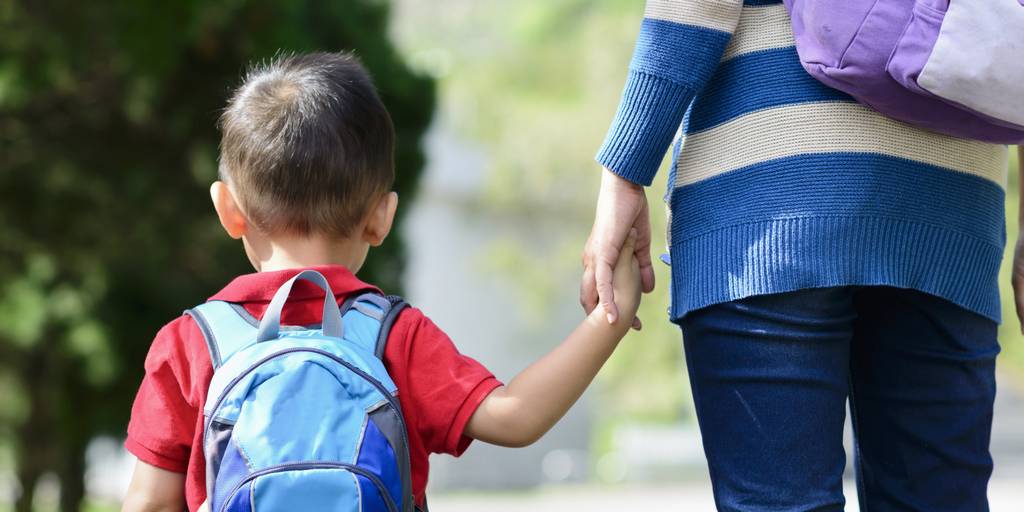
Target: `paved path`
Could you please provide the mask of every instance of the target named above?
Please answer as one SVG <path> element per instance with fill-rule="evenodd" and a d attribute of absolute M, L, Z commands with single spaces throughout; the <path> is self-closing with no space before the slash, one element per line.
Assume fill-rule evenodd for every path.
<path fill-rule="evenodd" d="M 478 512 L 484 510 L 491 512 L 561 512 L 581 510 L 594 511 L 651 511 L 662 510 L 703 512 L 715 510 L 710 491 L 706 484 L 694 482 L 670 486 L 577 487 L 573 488 L 559 487 L 529 493 L 513 494 L 435 494 L 430 497 L 430 509 L 442 512 Z M 991 512 L 1019 512 L 1024 501 L 1024 481 L 993 481 L 990 487 Z M 857 510 L 856 492 L 851 482 L 847 482 L 845 492 L 847 503 L 846 510 L 852 511 Z"/>
<path fill-rule="evenodd" d="M 587 485 L 576 487 L 554 486 L 533 491 L 517 492 L 430 494 L 431 509 L 442 512 L 477 512 L 484 510 L 491 512 L 560 512 L 580 510 L 595 511 L 669 510 L 702 512 L 715 510 L 708 481 L 704 479 L 696 479 L 675 484 L 629 484 L 618 486 Z M 1024 411 L 1024 383 L 1001 376 L 991 444 L 996 466 L 989 490 L 991 512 L 1016 512 L 1024 510 Z M 845 491 L 848 512 L 858 510 L 856 492 L 852 481 L 847 481 Z"/>

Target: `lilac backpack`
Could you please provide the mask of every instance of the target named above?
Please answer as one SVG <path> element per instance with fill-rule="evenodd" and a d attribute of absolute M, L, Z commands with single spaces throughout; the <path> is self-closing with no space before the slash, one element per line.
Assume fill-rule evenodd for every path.
<path fill-rule="evenodd" d="M 843 91 L 885 115 L 933 131 L 959 137 L 1004 144 L 1024 144 L 1024 0 L 784 0 L 790 13 L 798 52 L 803 65 L 811 75 L 827 85 Z"/>

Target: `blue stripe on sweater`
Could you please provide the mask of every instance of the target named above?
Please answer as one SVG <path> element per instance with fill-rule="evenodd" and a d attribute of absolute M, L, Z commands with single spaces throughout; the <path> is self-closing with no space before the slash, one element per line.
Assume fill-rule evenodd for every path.
<path fill-rule="evenodd" d="M 684 128 L 686 133 L 693 133 L 708 129 L 743 115 L 763 109 L 798 103 L 830 101 L 854 101 L 849 95 L 824 85 L 807 73 L 800 63 L 795 46 L 777 49 L 765 50 L 739 56 L 721 64 L 706 86 L 694 100 L 687 124 Z"/>
<path fill-rule="evenodd" d="M 705 306 L 755 295 L 826 286 L 881 285 L 915 289 L 936 295 L 999 322 L 998 270 L 1005 240 L 1003 190 L 989 180 L 916 162 L 870 153 L 805 154 L 761 163 L 672 191 L 672 319 L 676 319 Z"/>
<path fill-rule="evenodd" d="M 895 218 L 834 216 L 779 219 L 728 226 L 700 237 L 673 242 L 671 247 L 672 319 L 677 320 L 688 313 L 710 305 L 741 299 L 749 296 L 790 292 L 803 289 L 840 286 L 887 286 L 917 290 L 937 296 L 997 322 L 1001 319 L 998 279 L 1002 248 L 963 234 L 929 224 L 914 223 Z"/>
<path fill-rule="evenodd" d="M 644 19 L 632 61 L 630 73 L 615 117 L 596 159 L 603 165 L 629 181 L 644 185 L 650 185 L 687 108 L 693 99 L 694 91 L 701 88 L 714 72 L 731 35 L 718 30 L 653 19 Z"/>
<path fill-rule="evenodd" d="M 690 89 L 665 79 L 633 70 L 629 74 L 616 115 L 596 158 L 599 163 L 629 181 L 646 186 L 650 185 L 686 110 L 695 95 Z"/>
<path fill-rule="evenodd" d="M 891 217 L 934 226 L 968 235 L 994 245 L 1003 246 L 1004 237 L 1004 192 L 997 184 L 982 178 L 918 162 L 875 153 L 827 153 L 801 155 L 762 162 L 677 189 L 672 194 L 673 217 L 672 240 L 677 241 L 725 226 L 771 219 L 803 217 Z"/>
<path fill-rule="evenodd" d="M 699 89 L 713 74 L 731 36 L 729 33 L 709 28 L 683 24 L 657 19 L 645 18 L 642 22 L 630 69 L 671 80 L 677 84 Z"/>
<path fill-rule="evenodd" d="M 783 3 L 783 0 L 744 0 L 744 6 L 759 6 L 780 4 Z"/>

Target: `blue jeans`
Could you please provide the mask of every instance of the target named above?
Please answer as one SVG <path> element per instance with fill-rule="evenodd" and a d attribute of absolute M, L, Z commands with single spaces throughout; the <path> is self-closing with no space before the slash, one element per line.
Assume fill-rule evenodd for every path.
<path fill-rule="evenodd" d="M 708 307 L 691 313 L 680 321 L 692 389 L 718 510 L 729 511 L 843 511 L 842 479 L 845 463 L 843 440 L 846 403 L 849 398 L 856 441 L 855 465 L 861 509 L 872 512 L 901 511 L 988 511 L 986 488 L 993 467 L 989 447 L 995 392 L 995 359 L 999 349 L 996 323 L 937 297 L 915 291 L 888 287 L 835 287 L 753 297 Z"/>

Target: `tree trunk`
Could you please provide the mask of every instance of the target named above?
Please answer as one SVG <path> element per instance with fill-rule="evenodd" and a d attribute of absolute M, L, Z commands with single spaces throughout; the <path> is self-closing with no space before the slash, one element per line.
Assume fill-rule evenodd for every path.
<path fill-rule="evenodd" d="M 47 454 L 46 449 L 39 434 L 41 429 L 46 428 L 41 425 L 40 417 L 35 412 L 37 404 L 32 404 L 33 410 L 25 422 L 17 431 L 15 440 L 16 446 L 17 467 L 16 469 L 21 489 L 21 493 L 16 502 L 15 508 L 16 512 L 33 512 L 34 496 L 37 483 L 45 471 Z"/>
<path fill-rule="evenodd" d="M 63 461 L 59 477 L 61 487 L 60 496 L 60 512 L 79 512 L 85 496 L 85 484 L 84 479 L 85 469 L 85 452 L 86 446 L 82 443 L 76 443 L 76 446 L 69 446 L 64 454 L 65 460 Z"/>
<path fill-rule="evenodd" d="M 38 471 L 33 467 L 20 467 L 18 471 L 18 478 L 21 488 L 21 493 L 16 500 L 14 510 L 17 512 L 33 512 L 34 493 L 36 485 L 42 473 Z"/>
<path fill-rule="evenodd" d="M 22 491 L 16 502 L 15 508 L 16 512 L 33 512 L 36 485 L 43 474 L 49 469 L 53 468 L 55 436 L 53 408 L 53 382 L 51 372 L 52 366 L 48 343 L 51 330 L 45 330 L 43 339 L 32 350 L 26 353 L 20 370 L 20 380 L 27 396 L 29 409 L 27 417 L 16 429 L 14 438 L 16 471 Z"/>

